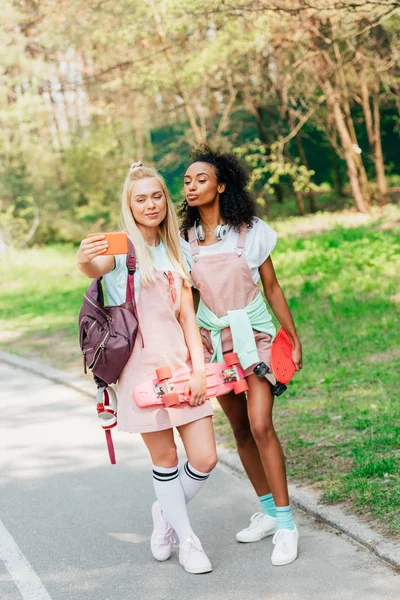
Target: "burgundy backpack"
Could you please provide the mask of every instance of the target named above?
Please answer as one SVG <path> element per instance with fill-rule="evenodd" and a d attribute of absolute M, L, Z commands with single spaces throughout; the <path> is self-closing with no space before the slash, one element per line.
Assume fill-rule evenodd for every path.
<path fill-rule="evenodd" d="M 115 458 L 110 429 L 117 425 L 117 403 L 115 391 L 111 388 L 107 389 L 109 384 L 116 383 L 132 352 L 139 326 L 134 291 L 134 275 L 136 268 L 136 258 L 133 243 L 128 239 L 129 249 L 126 262 L 128 271 L 126 294 L 126 302 L 118 306 L 105 306 L 102 284 L 102 277 L 93 280 L 85 294 L 82 307 L 79 316 L 79 343 L 83 354 L 84 372 L 87 373 L 87 369 L 91 370 L 98 388 L 97 397 L 97 413 L 102 420 L 102 426 L 105 431 L 111 463 L 115 465 Z"/>

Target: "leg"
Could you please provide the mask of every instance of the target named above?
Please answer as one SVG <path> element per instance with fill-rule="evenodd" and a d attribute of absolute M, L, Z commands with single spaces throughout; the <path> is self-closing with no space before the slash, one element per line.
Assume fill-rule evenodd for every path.
<path fill-rule="evenodd" d="M 246 397 L 244 393 L 236 396 L 233 392 L 218 398 L 218 400 L 229 420 L 235 437 L 239 456 L 247 474 L 258 496 L 264 513 L 255 513 L 251 518 L 250 525 L 236 533 L 236 540 L 243 543 L 255 542 L 275 533 L 276 529 L 276 510 L 258 448 L 253 436 L 249 422 Z"/>
<path fill-rule="evenodd" d="M 210 473 L 217 463 L 216 448 L 212 420 L 211 416 L 177 427 L 185 448 L 188 460 L 180 470 L 179 474 L 182 487 L 184 491 L 185 497 L 187 504 L 197 494 L 208 478 Z"/>
<path fill-rule="evenodd" d="M 178 461 L 177 452 L 172 429 L 141 434 L 151 456 L 153 465 L 153 482 L 155 491 L 161 510 L 162 515 L 165 519 L 173 528 L 176 532 L 180 540 L 193 535 L 186 508 L 186 504 L 183 490 L 181 486 L 178 474 Z M 166 529 L 164 525 L 158 522 L 158 509 L 153 507 L 153 517 L 158 535 L 161 535 L 161 524 Z"/>
<path fill-rule="evenodd" d="M 286 475 L 285 460 L 279 440 L 274 429 L 272 418 L 272 411 L 274 399 L 269 384 L 265 379 L 263 380 L 258 379 L 256 375 L 250 375 L 247 379 L 249 385 L 248 398 L 248 414 L 252 433 L 258 448 L 263 467 L 267 476 L 270 487 L 277 506 L 287 506 L 289 502 Z"/>
<path fill-rule="evenodd" d="M 178 430 L 182 439 L 188 459 L 193 466 L 200 471 L 209 472 L 214 468 L 217 462 L 216 448 L 212 421 L 212 417 L 209 416 L 178 427 Z"/>
<path fill-rule="evenodd" d="M 277 508 L 277 526 L 278 530 L 273 539 L 275 547 L 271 559 L 273 565 L 284 565 L 294 561 L 297 557 L 298 532 L 293 521 L 288 494 L 285 463 L 283 452 L 272 422 L 273 397 L 268 381 L 259 379 L 254 375 L 250 375 L 247 380 L 249 385 L 248 398 L 248 409 L 249 419 L 254 438 L 259 449 L 261 460 L 268 477 L 272 492 Z"/>
<path fill-rule="evenodd" d="M 246 473 L 256 492 L 259 497 L 269 494 L 271 490 L 268 482 L 260 456 L 259 450 L 253 436 L 248 417 L 246 397 L 244 393 L 236 395 L 232 392 L 218 398 L 220 404 L 230 423 L 236 442 L 238 453 Z"/>
<path fill-rule="evenodd" d="M 149 451 L 153 464 L 166 468 L 171 468 L 176 466 L 178 462 L 177 450 L 172 429 L 165 430 L 141 434 L 144 442 Z"/>
<path fill-rule="evenodd" d="M 158 502 L 153 504 L 152 511 L 154 527 L 151 539 L 151 547 L 153 555 L 157 560 L 166 560 L 171 554 L 174 529 L 177 534 L 180 542 L 179 560 L 185 570 L 191 573 L 202 573 L 211 571 L 212 567 L 210 562 L 203 550 L 199 540 L 192 530 L 188 517 L 184 492 L 179 478 L 177 453 L 172 429 L 142 434 L 143 439 L 150 453 L 153 463 L 153 482 Z"/>

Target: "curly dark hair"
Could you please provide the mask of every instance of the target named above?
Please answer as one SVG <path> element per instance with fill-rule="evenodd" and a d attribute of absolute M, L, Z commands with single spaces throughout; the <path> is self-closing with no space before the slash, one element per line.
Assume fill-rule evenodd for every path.
<path fill-rule="evenodd" d="M 249 175 L 243 163 L 239 161 L 233 153 L 224 153 L 217 149 L 213 149 L 207 145 L 203 144 L 193 149 L 190 154 L 190 164 L 197 162 L 203 162 L 211 164 L 215 169 L 218 183 L 225 183 L 226 187 L 224 192 L 220 194 L 220 209 L 221 215 L 225 222 L 238 230 L 244 222 L 251 228 L 256 206 L 255 202 L 248 190 L 246 189 L 249 181 Z M 198 207 L 191 207 L 185 198 L 179 208 L 178 213 L 181 220 L 181 227 L 185 231 L 191 228 L 199 217 Z"/>

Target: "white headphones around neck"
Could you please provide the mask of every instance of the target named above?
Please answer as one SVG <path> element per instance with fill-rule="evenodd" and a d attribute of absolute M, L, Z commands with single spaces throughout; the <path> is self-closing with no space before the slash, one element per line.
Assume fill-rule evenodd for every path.
<path fill-rule="evenodd" d="M 218 241 L 223 240 L 227 234 L 230 226 L 224 224 L 220 224 L 215 228 L 214 234 Z M 196 235 L 198 241 L 205 241 L 205 233 L 203 228 L 199 221 L 200 220 L 196 220 L 194 224 Z"/>

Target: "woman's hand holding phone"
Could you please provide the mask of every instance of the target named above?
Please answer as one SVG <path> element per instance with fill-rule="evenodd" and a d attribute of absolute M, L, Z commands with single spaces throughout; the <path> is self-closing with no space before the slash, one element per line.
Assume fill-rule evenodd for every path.
<path fill-rule="evenodd" d="M 109 233 L 90 233 L 81 243 L 78 253 L 78 262 L 83 263 L 90 263 L 95 257 L 104 255 L 109 256 L 128 253 L 128 240 L 126 232 L 111 232 Z"/>
<path fill-rule="evenodd" d="M 87 235 L 87 238 L 99 237 L 97 236 L 102 235 L 105 237 L 105 240 L 108 244 L 108 248 L 102 254 L 109 255 L 122 255 L 128 253 L 128 240 L 126 232 L 107 232 L 103 234 L 91 233 Z"/>
<path fill-rule="evenodd" d="M 107 250 L 109 246 L 108 242 L 104 234 L 98 234 L 96 235 L 92 235 L 82 240 L 78 251 L 77 258 L 78 262 L 83 264 L 85 263 L 89 263 L 96 257 L 104 254 Z"/>

